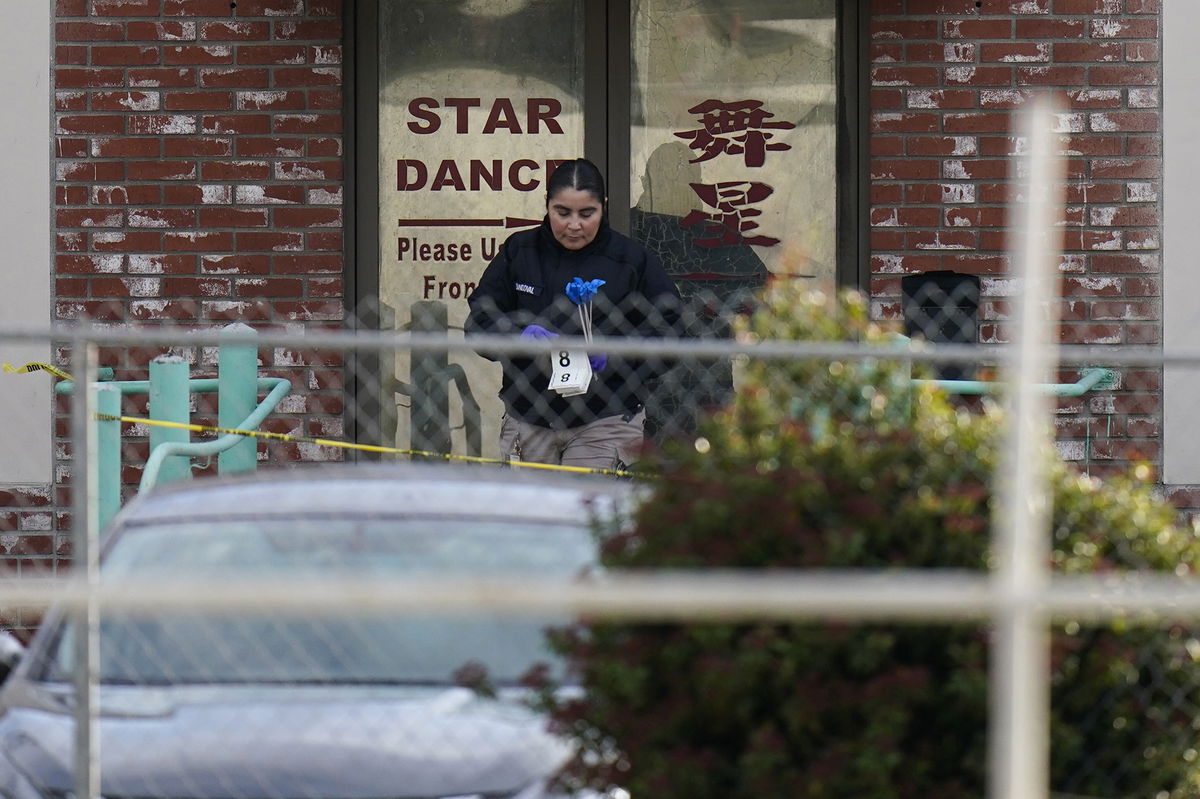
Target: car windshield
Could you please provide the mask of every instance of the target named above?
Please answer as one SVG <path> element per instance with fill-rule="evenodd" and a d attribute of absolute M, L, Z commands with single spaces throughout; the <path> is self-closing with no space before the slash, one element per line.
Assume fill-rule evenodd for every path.
<path fill-rule="evenodd" d="M 177 612 L 121 617 L 109 612 L 102 617 L 100 632 L 100 680 L 119 684 L 264 683 L 448 684 L 463 680 L 460 669 L 483 670 L 494 685 L 513 684 L 535 664 L 546 663 L 557 677 L 562 669 L 546 645 L 544 628 L 566 622 L 568 617 L 491 615 L 483 608 L 477 613 L 443 616 L 336 613 L 305 617 L 293 613 L 241 611 L 219 615 Z M 595 549 L 586 518 L 571 522 L 463 517 L 350 519 L 340 516 L 159 523 L 125 528 L 105 556 L 102 570 L 106 579 L 216 576 L 244 578 L 296 579 L 296 590 L 330 577 L 387 579 L 430 578 L 439 574 L 560 577 L 570 581 L 593 561 Z M 72 630 L 67 624 L 47 662 L 46 679 L 66 679 L 73 660 Z"/>

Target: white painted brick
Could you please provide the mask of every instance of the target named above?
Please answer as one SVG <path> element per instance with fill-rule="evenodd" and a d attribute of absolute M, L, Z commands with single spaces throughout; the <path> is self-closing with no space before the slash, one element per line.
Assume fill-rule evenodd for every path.
<path fill-rule="evenodd" d="M 1128 104 L 1130 108 L 1158 108 L 1160 105 L 1160 93 L 1158 87 L 1139 87 L 1128 89 Z"/>
<path fill-rule="evenodd" d="M 1086 442 L 1075 440 L 1055 440 L 1055 446 L 1061 459 L 1068 462 L 1082 461 L 1086 460 Z"/>
<path fill-rule="evenodd" d="M 341 205 L 343 201 L 343 191 L 341 187 L 333 188 L 321 187 L 309 189 L 307 193 L 307 200 L 310 205 Z"/>
<path fill-rule="evenodd" d="M 161 293 L 160 289 L 161 283 L 159 278 L 155 277 L 130 277 L 122 279 L 132 297 L 159 297 Z"/>
<path fill-rule="evenodd" d="M 942 202 L 948 204 L 974 203 L 976 200 L 976 188 L 973 184 L 966 183 L 962 184 L 942 184 Z"/>
<path fill-rule="evenodd" d="M 1155 184 L 1142 182 L 1134 182 L 1126 184 L 1126 201 L 1143 203 L 1148 202 L 1156 202 L 1158 199 L 1158 192 Z"/>

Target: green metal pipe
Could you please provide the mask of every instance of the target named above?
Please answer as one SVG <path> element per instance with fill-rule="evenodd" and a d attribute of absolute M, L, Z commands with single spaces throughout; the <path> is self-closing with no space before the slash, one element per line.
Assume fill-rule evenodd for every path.
<path fill-rule="evenodd" d="M 245 429 L 258 425 L 247 425 L 245 421 L 254 412 L 257 401 L 257 346 L 253 339 L 254 329 L 242 323 L 235 323 L 226 327 L 226 331 L 242 338 L 251 337 L 247 343 L 222 343 L 219 350 L 218 373 L 218 426 Z M 218 459 L 219 474 L 252 473 L 257 467 L 257 444 L 253 438 L 239 437 L 233 445 L 219 452 Z"/>
<path fill-rule="evenodd" d="M 159 480 L 159 473 L 167 458 L 178 456 L 189 458 L 210 457 L 240 443 L 254 439 L 238 434 L 230 433 L 209 441 L 199 442 L 171 443 L 151 450 L 139 486 L 139 491 L 150 490 Z M 290 392 L 291 382 L 282 378 L 260 378 L 257 382 L 260 389 L 266 386 L 270 387 L 268 394 L 252 413 L 238 424 L 232 425 L 233 429 L 252 430 L 258 427 L 275 408 L 280 400 Z"/>
<path fill-rule="evenodd" d="M 150 364 L 149 417 L 153 420 L 187 424 L 190 419 L 189 364 L 180 356 L 157 356 Z M 191 434 L 185 429 L 152 426 L 149 432 L 149 443 L 152 452 L 167 444 L 188 443 Z M 190 462 L 184 458 L 163 461 L 157 478 L 162 481 L 175 481 L 191 478 Z"/>
<path fill-rule="evenodd" d="M 102 531 L 121 508 L 121 423 L 116 420 L 96 420 L 96 461 L 98 500 L 98 526 Z M 116 386 L 102 383 L 93 383 L 96 413 L 107 416 L 120 416 L 122 394 Z"/>
<path fill-rule="evenodd" d="M 1107 381 L 1111 382 L 1114 376 L 1114 371 L 1104 368 L 1094 367 L 1085 369 L 1079 380 L 1073 383 L 1041 384 L 1038 388 L 1045 393 L 1056 396 L 1080 396 Z M 966 395 L 989 395 L 1001 393 L 1007 384 L 1003 382 L 966 380 L 937 380 L 915 379 L 911 382 L 915 385 L 932 384 L 948 393 Z"/>

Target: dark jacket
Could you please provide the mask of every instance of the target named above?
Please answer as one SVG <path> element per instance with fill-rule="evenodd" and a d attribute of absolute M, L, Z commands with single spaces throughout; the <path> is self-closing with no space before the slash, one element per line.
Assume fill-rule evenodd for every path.
<path fill-rule="evenodd" d="M 584 248 L 569 251 L 555 240 L 546 219 L 539 227 L 510 235 L 483 274 L 476 289 L 468 299 L 470 311 L 466 324 L 467 333 L 495 333 L 518 334 L 528 325 L 536 324 L 563 335 L 581 335 L 578 307 L 567 298 L 564 288 L 575 278 L 605 280 L 593 301 L 592 331 L 594 336 L 673 337 L 680 333 L 680 301 L 678 291 L 654 253 L 603 223 L 595 239 Z M 503 364 L 503 381 L 500 394 L 509 412 L 530 423 L 553 428 L 574 427 L 604 417 L 636 412 L 642 405 L 642 386 L 666 367 L 662 358 L 609 358 L 606 368 L 594 376 L 587 394 L 565 398 L 548 388 L 551 356 L 543 352 L 534 357 L 502 357 L 480 353 Z"/>

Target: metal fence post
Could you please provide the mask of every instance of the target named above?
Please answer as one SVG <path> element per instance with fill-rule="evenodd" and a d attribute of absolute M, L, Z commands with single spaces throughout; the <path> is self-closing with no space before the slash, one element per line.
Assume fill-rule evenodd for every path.
<path fill-rule="evenodd" d="M 96 422 L 96 436 L 97 446 L 96 461 L 98 488 L 98 527 L 103 530 L 121 507 L 121 476 L 122 464 L 121 441 L 121 422 L 115 419 L 103 419 Z M 119 386 L 97 383 L 92 386 L 95 396 L 95 406 L 97 414 L 116 417 L 120 415 L 122 395 Z"/>
<path fill-rule="evenodd" d="M 152 420 L 187 424 L 190 418 L 189 365 L 181 356 L 157 356 L 149 365 L 149 415 Z M 158 475 L 159 483 L 191 478 L 190 458 L 173 456 L 164 461 Z M 158 445 L 170 443 L 186 443 L 191 439 L 188 430 L 152 426 L 149 435 L 151 453 Z"/>
<path fill-rule="evenodd" d="M 257 343 L 245 343 L 222 342 L 219 349 L 218 368 L 218 425 L 224 428 L 233 428 L 244 423 L 257 406 Z M 218 469 L 221 474 L 253 472 L 257 464 L 257 448 L 255 438 L 245 436 L 243 440 L 218 455 Z M 227 326 L 225 330 L 238 336 L 252 336 L 256 333 L 251 327 L 242 323 L 234 323 Z"/>

